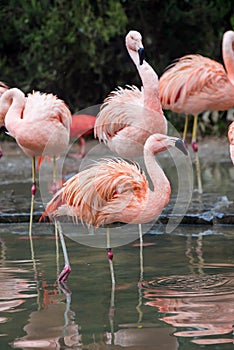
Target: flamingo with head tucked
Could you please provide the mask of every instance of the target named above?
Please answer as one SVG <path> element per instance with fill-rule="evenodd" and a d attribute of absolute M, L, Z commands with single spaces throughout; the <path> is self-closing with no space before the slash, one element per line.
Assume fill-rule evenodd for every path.
<path fill-rule="evenodd" d="M 163 109 L 169 109 L 177 113 L 183 113 L 187 115 L 192 114 L 194 118 L 192 137 L 192 145 L 193 149 L 196 153 L 197 175 L 198 181 L 198 190 L 202 194 L 202 186 L 199 163 L 199 159 L 197 153 L 198 149 L 197 140 L 197 131 L 198 115 L 205 110 L 217 111 L 222 110 L 227 110 L 234 106 L 234 32 L 229 30 L 223 34 L 222 50 L 224 65 L 206 57 L 199 55 L 188 55 L 184 56 L 168 67 L 159 80 L 159 86 L 160 98 Z M 188 123 L 188 117 L 185 119 L 184 140 L 186 136 Z"/>
<path fill-rule="evenodd" d="M 29 231 L 30 237 L 32 233 L 33 210 L 34 204 L 34 198 L 36 191 L 36 178 L 35 157 L 45 155 L 56 157 L 67 149 L 69 142 L 71 115 L 70 111 L 63 101 L 59 99 L 53 94 L 47 94 L 38 92 L 34 92 L 26 97 L 22 91 L 16 88 L 13 88 L 6 91 L 0 98 L 0 112 L 4 117 L 4 123 L 10 135 L 14 138 L 25 154 L 32 158 L 32 194 Z"/>
<path fill-rule="evenodd" d="M 72 116 L 72 120 L 70 130 L 70 138 L 75 139 L 75 138 L 79 139 L 81 147 L 80 152 L 80 153 L 76 155 L 79 158 L 83 158 L 85 155 L 85 141 L 84 136 L 88 136 L 92 134 L 93 132 L 96 119 L 96 117 L 92 115 L 82 114 L 77 114 Z"/>

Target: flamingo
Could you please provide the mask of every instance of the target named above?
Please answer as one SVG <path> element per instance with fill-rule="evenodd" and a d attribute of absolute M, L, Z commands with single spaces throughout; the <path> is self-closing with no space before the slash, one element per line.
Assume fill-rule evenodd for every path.
<path fill-rule="evenodd" d="M 110 149 L 121 157 L 129 158 L 143 155 L 143 146 L 147 138 L 152 134 L 156 133 L 167 134 L 167 121 L 163 113 L 159 98 L 158 83 L 158 76 L 151 66 L 144 60 L 144 50 L 142 42 L 142 37 L 139 32 L 131 30 L 126 36 L 125 42 L 127 50 L 137 69 L 143 85 L 140 91 L 136 86 L 128 86 L 124 89 L 120 87 L 109 94 L 101 106 L 94 128 L 94 136 L 105 143 Z"/>
<path fill-rule="evenodd" d="M 177 113 L 185 113 L 186 115 L 183 138 L 185 139 L 187 131 L 188 121 L 188 114 L 192 114 L 194 118 L 192 136 L 192 147 L 196 155 L 196 159 L 198 186 L 199 193 L 202 193 L 202 186 L 198 154 L 197 135 L 197 131 L 198 115 L 205 110 L 227 110 L 234 106 L 234 32 L 229 30 L 223 34 L 222 50 L 224 66 L 221 64 L 209 58 L 198 55 L 185 55 L 176 62 L 168 67 L 159 80 L 159 93 L 163 109 L 169 109 Z"/>
<path fill-rule="evenodd" d="M 35 157 L 43 155 L 54 156 L 54 168 L 55 166 L 55 157 L 65 151 L 69 143 L 69 139 L 71 119 L 71 114 L 68 108 L 62 100 L 58 99 L 55 95 L 42 93 L 38 92 L 34 92 L 26 97 L 24 93 L 19 88 L 13 88 L 6 91 L 0 98 L 0 107 L 1 115 L 4 115 L 4 119 L 5 125 L 10 135 L 15 138 L 17 143 L 27 156 L 32 157 L 32 172 L 31 205 L 29 231 L 30 238 L 31 238 L 32 230 L 34 199 L 36 191 L 36 176 Z M 54 172 L 55 175 L 55 167 Z"/>
<path fill-rule="evenodd" d="M 82 114 L 72 115 L 72 120 L 70 130 L 70 138 L 76 138 L 80 140 L 81 148 L 80 153 L 76 156 L 79 158 L 83 158 L 85 154 L 85 141 L 84 136 L 92 135 L 96 119 L 96 117 L 91 115 Z"/>
<path fill-rule="evenodd" d="M 0 132 L 3 132 L 3 134 L 6 130 L 5 129 L 4 116 L 1 112 L 0 110 Z M 1 82 L 0 83 L 0 97 L 1 97 L 3 93 L 9 89 L 9 88 L 5 83 Z M 3 153 L 1 147 L 0 150 L 0 159 L 3 155 Z"/>
<path fill-rule="evenodd" d="M 230 145 L 229 148 L 230 146 L 230 153 L 231 159 L 234 165 L 234 122 L 233 122 L 229 125 L 228 130 L 228 137 Z"/>
<path fill-rule="evenodd" d="M 94 164 L 70 178 L 64 184 L 62 188 L 58 191 L 47 205 L 45 210 L 40 219 L 41 220 L 48 216 L 54 219 L 57 224 L 64 256 L 65 264 L 64 268 L 57 279 L 62 282 L 66 281 L 71 270 L 61 227 L 58 220 L 59 216 L 65 215 L 72 216 L 76 222 L 80 220 L 83 224 L 92 225 L 96 228 L 102 225 L 108 225 L 112 223 L 119 222 L 134 224 L 140 224 L 148 222 L 157 218 L 163 209 L 169 202 L 171 190 L 170 183 L 162 169 L 155 159 L 154 155 L 171 147 L 176 147 L 187 155 L 187 151 L 182 140 L 178 138 L 161 134 L 154 134 L 149 137 L 145 143 L 144 148 L 144 159 L 147 171 L 152 182 L 154 189 L 150 190 L 145 174 L 141 172 L 139 165 L 136 163 L 130 163 L 120 158 L 108 159 L 104 159 Z M 110 266 L 112 287 L 115 283 L 112 260 L 113 256 L 110 244 L 109 229 L 107 229 L 107 250 Z"/>

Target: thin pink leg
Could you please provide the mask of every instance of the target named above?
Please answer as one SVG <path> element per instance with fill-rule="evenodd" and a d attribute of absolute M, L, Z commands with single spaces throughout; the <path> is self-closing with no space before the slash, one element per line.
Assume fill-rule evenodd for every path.
<path fill-rule="evenodd" d="M 58 281 L 61 282 L 66 282 L 67 279 L 71 271 L 71 269 L 68 256 L 65 242 L 64 237 L 63 235 L 61 226 L 58 220 L 55 220 L 55 225 L 57 225 L 59 235 L 62 248 L 64 257 L 64 260 L 65 264 L 63 269 L 60 273 L 58 277 Z"/>

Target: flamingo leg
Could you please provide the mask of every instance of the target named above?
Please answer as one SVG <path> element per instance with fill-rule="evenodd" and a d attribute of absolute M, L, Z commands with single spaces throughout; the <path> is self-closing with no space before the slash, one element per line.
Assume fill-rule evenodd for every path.
<path fill-rule="evenodd" d="M 139 231 L 140 249 L 140 277 L 138 285 L 138 294 L 139 292 L 138 304 L 136 307 L 136 309 L 138 313 L 138 323 L 139 325 L 142 321 L 143 315 L 142 309 L 141 311 L 142 301 L 142 284 L 141 284 L 143 280 L 143 239 L 142 230 L 142 226 L 143 225 L 139 224 Z M 140 325 L 137 326 L 140 327 Z"/>
<path fill-rule="evenodd" d="M 107 253 L 110 267 L 110 271 L 111 275 L 112 286 L 115 286 L 115 280 L 113 264 L 113 255 L 112 250 L 110 246 L 110 229 L 108 224 L 107 229 Z"/>
<path fill-rule="evenodd" d="M 198 119 L 198 115 L 194 115 L 194 119 L 192 135 L 192 147 L 195 153 L 195 162 L 197 179 L 198 189 L 198 193 L 201 194 L 203 193 L 201 177 L 200 161 L 199 158 L 198 153 L 197 136 L 197 129 Z"/>
<path fill-rule="evenodd" d="M 185 142 L 186 138 L 188 129 L 188 123 L 189 117 L 186 113 L 184 125 L 183 135 L 183 139 Z"/>
<path fill-rule="evenodd" d="M 142 230 L 142 226 L 143 225 L 139 224 L 139 232 L 140 248 L 140 280 L 138 281 L 142 282 L 143 280 L 143 271 L 144 273 L 143 268 L 143 239 Z"/>
<path fill-rule="evenodd" d="M 1 148 L 0 149 L 0 159 L 3 155 L 3 152 Z"/>
<path fill-rule="evenodd" d="M 57 184 L 56 186 L 57 174 L 56 158 L 54 155 L 53 160 L 53 179 L 52 190 L 53 196 L 57 191 Z M 55 226 L 55 235 L 56 253 L 56 258 L 57 274 L 59 274 L 59 254 L 58 233 L 58 229 L 56 224 Z"/>
<path fill-rule="evenodd" d="M 61 282 L 66 282 L 67 279 L 71 271 L 67 250 L 63 234 L 61 225 L 59 221 L 57 220 L 55 220 L 55 226 L 57 226 L 58 233 L 59 235 L 62 248 L 64 257 L 64 262 L 65 264 L 63 269 L 60 273 L 58 277 L 58 281 Z"/>
<path fill-rule="evenodd" d="M 35 157 L 32 157 L 32 180 L 31 197 L 31 203 L 30 216 L 29 231 L 29 235 L 31 238 L 32 234 L 32 226 L 33 220 L 34 204 L 36 189 L 36 170 Z"/>
<path fill-rule="evenodd" d="M 30 242 L 31 258 L 33 263 L 33 267 L 35 274 L 36 277 L 37 273 L 35 257 L 34 248 L 32 236 L 32 228 L 33 220 L 34 204 L 36 189 L 36 166 L 35 157 L 33 157 L 32 160 L 32 179 L 31 198 L 31 206 L 30 213 L 29 232 L 29 238 Z"/>
<path fill-rule="evenodd" d="M 78 157 L 83 158 L 85 154 L 85 140 L 81 135 L 80 140 L 80 145 L 81 149 L 79 155 L 78 153 Z"/>

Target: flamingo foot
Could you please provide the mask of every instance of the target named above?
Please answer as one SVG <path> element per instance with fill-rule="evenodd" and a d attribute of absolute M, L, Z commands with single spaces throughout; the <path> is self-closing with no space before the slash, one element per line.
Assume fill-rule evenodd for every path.
<path fill-rule="evenodd" d="M 71 267 L 69 265 L 65 265 L 63 269 L 60 274 L 59 273 L 58 280 L 60 282 L 64 282 L 62 283 L 66 282 L 67 279 L 71 271 Z"/>

